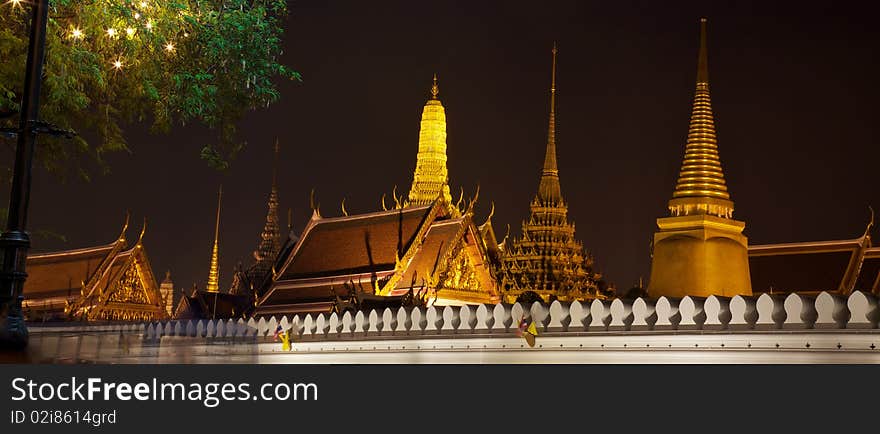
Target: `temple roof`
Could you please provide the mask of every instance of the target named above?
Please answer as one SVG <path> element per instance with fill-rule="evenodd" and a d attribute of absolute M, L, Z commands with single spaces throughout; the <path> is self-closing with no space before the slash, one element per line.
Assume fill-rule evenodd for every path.
<path fill-rule="evenodd" d="M 26 270 L 28 274 L 24 287 L 25 304 L 38 318 L 47 314 L 65 314 L 59 317 L 94 320 L 136 320 L 159 319 L 167 315 L 161 307 L 162 298 L 142 242 L 146 227 L 142 229 L 140 237 L 132 247 L 126 249 L 125 231 L 128 227 L 126 223 L 121 235 L 112 243 L 101 246 L 63 251 L 31 254 L 27 259 Z"/>
<path fill-rule="evenodd" d="M 182 297 L 176 310 L 175 319 L 227 319 L 240 317 L 248 312 L 253 307 L 252 300 L 249 296 L 217 292 L 201 291 L 196 291 L 192 294 Z"/>
<path fill-rule="evenodd" d="M 279 280 L 358 273 L 393 269 L 398 255 L 402 255 L 412 242 L 415 235 L 433 207 L 429 206 L 397 209 L 366 214 L 341 217 L 312 219 L 281 270 Z"/>
<path fill-rule="evenodd" d="M 753 292 L 798 293 L 827 291 L 847 294 L 854 290 L 869 292 L 875 291 L 880 267 L 880 248 L 871 246 L 870 236 L 852 239 L 749 246 L 749 265 Z"/>
<path fill-rule="evenodd" d="M 78 296 L 83 285 L 88 282 L 105 261 L 112 260 L 111 254 L 122 247 L 118 241 L 104 246 L 28 255 L 26 269 L 28 276 L 25 282 L 23 294 L 27 298 L 57 296 L 70 294 Z"/>

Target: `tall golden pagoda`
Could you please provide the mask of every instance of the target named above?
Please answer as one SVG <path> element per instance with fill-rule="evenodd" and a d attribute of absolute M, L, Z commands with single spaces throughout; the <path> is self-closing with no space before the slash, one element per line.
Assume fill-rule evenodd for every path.
<path fill-rule="evenodd" d="M 522 223 L 522 238 L 513 240 L 502 261 L 502 285 L 505 302 L 513 302 L 522 296 L 527 300 L 537 295 L 546 302 L 554 298 L 568 300 L 594 298 L 596 294 L 596 281 L 600 276 L 592 271 L 592 257 L 584 253 L 583 245 L 574 238 L 575 225 L 567 220 L 567 205 L 562 196 L 557 163 L 555 106 L 556 102 L 556 64 L 557 50 L 554 43 L 552 70 L 549 122 L 545 157 L 538 191 L 530 206 L 530 218 Z"/>
<path fill-rule="evenodd" d="M 446 119 L 445 110 L 441 102 L 438 98 L 439 90 L 435 73 L 431 90 L 431 97 L 424 106 L 421 121 L 417 162 L 408 198 L 404 205 L 408 207 L 429 206 L 440 196 L 445 200 L 454 216 L 458 216 L 461 212 L 453 206 L 448 183 L 446 129 Z"/>
<path fill-rule="evenodd" d="M 215 238 L 212 253 L 208 280 L 206 288 L 207 292 L 219 292 L 219 234 L 220 212 L 220 208 L 222 196 L 222 186 L 221 186 L 218 193 L 218 201 L 216 221 L 215 232 Z"/>
<path fill-rule="evenodd" d="M 686 295 L 704 297 L 711 295 L 726 296 L 751 295 L 747 239 L 742 233 L 746 223 L 732 219 L 734 207 L 727 189 L 720 161 L 709 92 L 706 27 L 706 19 L 702 17 L 695 96 L 684 157 L 675 191 L 668 205 L 670 216 L 657 219 L 659 231 L 655 233 L 652 252 L 652 268 L 648 291 L 650 296 L 682 297 Z"/>

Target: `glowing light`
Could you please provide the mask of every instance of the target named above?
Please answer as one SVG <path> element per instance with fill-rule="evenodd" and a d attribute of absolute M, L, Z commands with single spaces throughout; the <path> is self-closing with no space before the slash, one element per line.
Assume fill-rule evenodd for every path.
<path fill-rule="evenodd" d="M 78 28 L 72 28 L 70 35 L 71 39 L 82 39 L 83 37 L 83 32 Z"/>
<path fill-rule="evenodd" d="M 17 7 L 16 6 L 20 7 L 21 5 L 21 0 L 10 0 L 6 3 L 8 4 L 12 4 L 13 7 Z"/>
<path fill-rule="evenodd" d="M 151 21 L 148 21 L 146 24 L 146 29 L 152 29 L 152 25 Z"/>
<path fill-rule="evenodd" d="M 166 51 L 170 52 L 174 52 L 175 48 L 173 44 L 169 42 L 164 47 Z"/>
<path fill-rule="evenodd" d="M 141 18 L 140 17 L 140 14 L 137 12 L 134 13 L 134 18 L 137 19 Z"/>
<path fill-rule="evenodd" d="M 107 35 L 110 37 L 115 37 L 117 33 L 115 29 L 113 28 L 108 28 L 107 31 Z"/>
<path fill-rule="evenodd" d="M 143 1 L 142 0 L 139 4 L 140 7 L 143 8 L 147 8 L 147 2 Z"/>
<path fill-rule="evenodd" d="M 126 29 L 126 32 L 127 36 L 131 37 L 134 35 L 135 31 L 135 29 L 130 27 Z"/>
<path fill-rule="evenodd" d="M 121 59 L 117 59 L 116 61 L 112 62 L 114 69 L 119 70 L 123 67 L 123 63 L 122 63 Z"/>

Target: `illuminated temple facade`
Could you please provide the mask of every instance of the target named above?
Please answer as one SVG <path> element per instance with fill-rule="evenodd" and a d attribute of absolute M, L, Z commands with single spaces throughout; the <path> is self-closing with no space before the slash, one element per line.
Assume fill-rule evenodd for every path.
<path fill-rule="evenodd" d="M 155 279 L 143 242 L 145 227 L 137 241 L 129 248 L 125 235 L 128 225 L 127 221 L 120 236 L 111 243 L 102 246 L 46 253 L 28 254 L 26 268 L 28 275 L 24 288 L 23 310 L 26 320 L 33 322 L 65 320 L 90 321 L 150 321 L 168 319 L 167 301 Z"/>
<path fill-rule="evenodd" d="M 257 290 L 258 298 L 255 314 L 259 316 L 312 312 L 341 312 L 349 308 L 381 307 L 395 304 L 454 305 L 500 302 L 501 297 L 490 253 L 498 245 L 487 246 L 484 236 L 492 233 L 488 222 L 478 226 L 473 217 L 474 197 L 466 205 L 452 203 L 449 191 L 446 150 L 446 119 L 435 75 L 430 97 L 422 112 L 417 159 L 412 185 L 407 198 L 400 199 L 394 191 L 394 207 L 388 209 L 383 200 L 382 211 L 349 215 L 343 205 L 343 216 L 325 218 L 314 203 L 312 216 L 300 235 L 289 237 L 280 250 L 271 279 Z"/>
<path fill-rule="evenodd" d="M 733 219 L 734 204 L 727 189 L 720 160 L 709 91 L 706 27 L 706 19 L 701 19 L 700 43 L 695 94 L 685 153 L 672 199 L 668 202 L 670 216 L 657 219 L 658 230 L 655 234 L 652 246 L 652 265 L 648 293 L 651 297 L 718 296 L 752 295 L 749 267 L 748 240 L 742 232 L 746 223 Z"/>
<path fill-rule="evenodd" d="M 550 100 L 549 123 L 545 157 L 537 194 L 530 204 L 530 216 L 522 225 L 522 237 L 511 241 L 509 245 L 505 245 L 505 252 L 502 258 L 502 286 L 505 302 L 525 301 L 586 300 L 605 296 L 598 291 L 597 282 L 601 276 L 592 270 L 593 258 L 585 253 L 582 243 L 575 239 L 575 225 L 567 219 L 568 205 L 562 197 L 557 161 L 555 108 L 556 102 L 556 62 L 557 50 L 554 45 Z"/>

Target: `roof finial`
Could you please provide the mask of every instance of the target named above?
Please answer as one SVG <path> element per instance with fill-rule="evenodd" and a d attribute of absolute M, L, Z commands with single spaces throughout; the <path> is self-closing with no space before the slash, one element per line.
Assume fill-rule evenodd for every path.
<path fill-rule="evenodd" d="M 703 83 L 708 84 L 708 71 L 707 48 L 707 18 L 700 18 L 700 44 L 698 62 L 697 83 Z"/>
<path fill-rule="evenodd" d="M 147 219 L 145 215 L 142 230 L 137 241 L 136 246 L 142 246 L 142 244 L 146 229 L 147 225 Z"/>
<path fill-rule="evenodd" d="M 126 215 L 124 224 L 118 240 L 124 242 L 125 240 L 126 233 L 129 226 L 130 212 L 131 211 L 126 210 Z"/>
<path fill-rule="evenodd" d="M 870 219 L 868 224 L 863 235 L 863 238 L 868 237 L 870 236 L 870 232 L 873 226 L 874 226 L 874 222 L 875 214 L 872 206 L 868 204 L 868 206 L 870 213 Z"/>
<path fill-rule="evenodd" d="M 438 74 L 434 73 L 433 78 L 433 83 L 431 89 L 432 99 L 437 99 L 437 97 L 439 93 L 439 87 L 437 81 L 437 75 Z"/>

